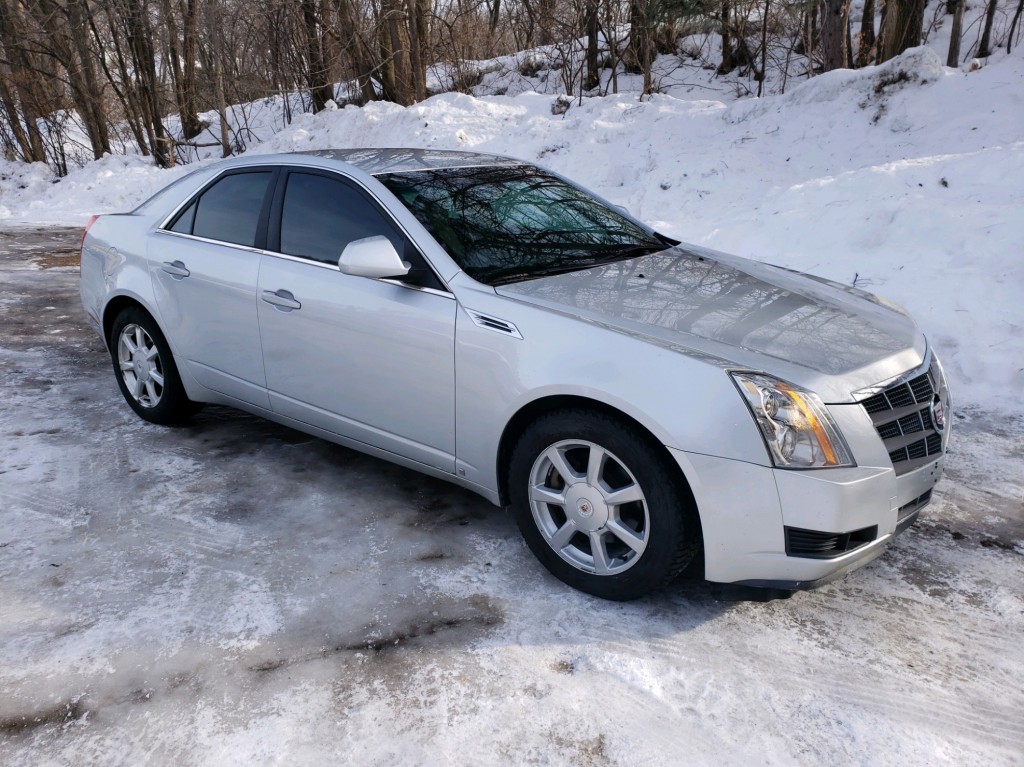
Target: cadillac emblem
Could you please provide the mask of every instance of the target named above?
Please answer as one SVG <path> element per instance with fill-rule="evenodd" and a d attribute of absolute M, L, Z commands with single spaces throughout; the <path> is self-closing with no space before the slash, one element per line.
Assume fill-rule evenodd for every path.
<path fill-rule="evenodd" d="M 944 409 L 940 398 L 936 396 L 932 404 L 931 409 L 932 419 L 936 429 L 939 431 L 944 431 L 945 421 Z"/>

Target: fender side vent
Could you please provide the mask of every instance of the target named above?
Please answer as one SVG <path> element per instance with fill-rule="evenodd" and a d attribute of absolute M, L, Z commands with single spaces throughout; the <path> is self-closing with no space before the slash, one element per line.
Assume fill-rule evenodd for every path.
<path fill-rule="evenodd" d="M 467 313 L 476 325 L 480 327 L 522 340 L 523 337 L 516 326 L 512 323 L 471 309 L 466 309 Z"/>
<path fill-rule="evenodd" d="M 837 557 L 861 547 L 877 539 L 877 525 L 847 533 L 835 533 L 787 527 L 785 528 L 786 552 L 788 556 L 808 558 L 828 559 Z"/>

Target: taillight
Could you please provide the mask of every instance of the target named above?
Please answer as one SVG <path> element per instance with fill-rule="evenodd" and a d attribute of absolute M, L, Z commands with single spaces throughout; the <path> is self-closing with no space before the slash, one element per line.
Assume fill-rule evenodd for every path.
<path fill-rule="evenodd" d="M 94 223 L 101 216 L 97 215 L 92 215 L 88 221 L 88 222 L 83 233 L 80 249 L 84 248 L 84 242 L 89 230 Z"/>

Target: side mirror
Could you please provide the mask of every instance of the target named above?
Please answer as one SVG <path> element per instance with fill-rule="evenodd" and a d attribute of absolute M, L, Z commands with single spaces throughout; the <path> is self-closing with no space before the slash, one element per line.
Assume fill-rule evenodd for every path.
<path fill-rule="evenodd" d="M 377 235 L 350 242 L 343 251 L 339 259 L 338 266 L 342 273 L 376 279 L 405 276 L 412 266 L 402 260 L 389 238 Z"/>

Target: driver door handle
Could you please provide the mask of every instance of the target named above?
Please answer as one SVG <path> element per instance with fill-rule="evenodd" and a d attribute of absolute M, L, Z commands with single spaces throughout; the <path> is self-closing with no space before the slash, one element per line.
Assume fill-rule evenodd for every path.
<path fill-rule="evenodd" d="M 286 290 L 280 289 L 276 291 L 264 290 L 262 296 L 262 300 L 277 307 L 279 310 L 286 311 L 297 310 L 301 308 L 301 303 L 295 299 L 292 293 Z"/>

